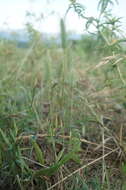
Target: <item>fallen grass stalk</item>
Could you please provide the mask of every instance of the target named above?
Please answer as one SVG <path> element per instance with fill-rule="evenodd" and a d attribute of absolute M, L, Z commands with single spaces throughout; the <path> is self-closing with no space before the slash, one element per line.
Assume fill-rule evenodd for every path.
<path fill-rule="evenodd" d="M 57 137 L 65 139 L 69 139 L 67 140 L 71 139 L 71 136 L 57 135 L 59 136 L 51 136 L 47 134 L 39 134 L 35 135 L 21 136 L 17 137 L 17 141 L 21 140 L 26 141 L 27 141 L 34 136 L 37 138 L 52 137 L 56 137 L 57 139 Z M 97 146 L 98 147 L 94 150 L 101 148 L 100 147 L 103 145 L 95 143 L 87 140 L 83 138 L 84 139 L 80 139 L 80 143 L 81 142 L 93 145 Z M 108 149 L 109 150 L 113 150 L 111 148 L 104 146 L 104 148 Z"/>
<path fill-rule="evenodd" d="M 117 148 L 113 150 L 100 157 L 96 159 L 91 162 L 87 163 L 89 164 L 84 165 L 80 168 L 76 170 L 70 174 L 65 177 L 61 180 L 56 183 L 46 190 L 51 190 L 52 189 L 58 185 L 66 180 L 75 174 L 79 172 L 85 168 L 88 168 L 86 167 L 90 166 L 99 161 L 102 160 L 111 154 L 117 151 L 119 148 Z"/>
<path fill-rule="evenodd" d="M 40 163 L 26 157 L 22 156 L 22 158 L 32 163 L 45 168 L 49 168 L 47 166 L 40 164 Z"/>

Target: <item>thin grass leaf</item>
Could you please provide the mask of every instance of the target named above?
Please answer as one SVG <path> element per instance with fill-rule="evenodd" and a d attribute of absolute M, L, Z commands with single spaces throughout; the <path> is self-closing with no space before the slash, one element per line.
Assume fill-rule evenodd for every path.
<path fill-rule="evenodd" d="M 57 160 L 57 163 L 62 157 L 65 149 L 63 148 L 59 153 L 56 160 Z"/>
<path fill-rule="evenodd" d="M 43 165 L 44 163 L 44 155 L 42 151 L 39 146 L 34 139 L 31 139 L 31 142 L 33 147 L 35 151 L 35 155 L 38 162 Z"/>
<path fill-rule="evenodd" d="M 54 173 L 58 171 L 58 169 L 71 159 L 74 157 L 74 153 L 73 152 L 69 152 L 71 153 L 66 154 L 62 159 L 53 165 L 48 168 L 39 170 L 35 172 L 34 171 L 34 176 L 37 177 L 44 176 L 48 176 L 48 177 L 53 175 Z"/>
<path fill-rule="evenodd" d="M 2 152 L 0 148 L 0 167 L 1 167 L 3 163 L 2 156 Z"/>
<path fill-rule="evenodd" d="M 3 140 L 6 144 L 8 146 L 10 146 L 11 142 L 10 144 L 9 140 L 6 135 L 3 131 L 4 130 L 0 129 L 0 134 Z"/>
<path fill-rule="evenodd" d="M 16 175 L 17 182 L 21 190 L 25 190 L 24 189 L 21 183 L 21 179 L 20 179 L 19 175 Z"/>
<path fill-rule="evenodd" d="M 30 175 L 31 171 L 29 168 L 29 167 L 24 160 L 20 157 L 18 161 L 17 162 L 21 169 L 23 175 L 24 174 L 28 174 L 29 173 Z"/>
<path fill-rule="evenodd" d="M 14 119 L 14 126 L 13 124 L 15 136 L 17 136 L 19 128 L 18 130 L 18 128 L 15 121 Z"/>
<path fill-rule="evenodd" d="M 100 10 L 101 14 L 105 12 L 105 11 L 109 5 L 114 5 L 114 0 L 100 0 L 98 4 L 98 10 Z M 116 3 L 119 3 L 117 2 L 119 1 L 115 0 Z"/>
<path fill-rule="evenodd" d="M 123 163 L 121 169 L 124 175 L 126 176 L 126 163 Z"/>

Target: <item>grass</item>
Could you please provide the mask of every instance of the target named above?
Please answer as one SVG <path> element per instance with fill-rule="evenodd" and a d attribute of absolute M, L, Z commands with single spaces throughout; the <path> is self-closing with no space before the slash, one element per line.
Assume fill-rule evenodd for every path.
<path fill-rule="evenodd" d="M 125 168 L 125 163 L 126 159 L 125 152 L 125 116 L 126 112 L 125 97 L 125 56 L 120 55 L 101 59 L 96 56 L 92 56 L 92 51 L 89 56 L 92 57 L 89 61 L 81 46 L 76 45 L 75 48 L 69 47 L 62 49 L 55 47 L 48 48 L 41 43 L 34 44 L 26 49 L 20 49 L 16 48 L 15 44 L 1 41 L 0 48 L 2 53 L 0 56 L 1 63 L 0 78 L 0 155 L 0 188 L 4 189 L 8 188 L 13 190 L 18 189 L 24 190 L 31 189 L 43 189 L 90 190 L 113 190 L 117 189 L 120 190 L 125 189 L 125 177 L 126 173 Z"/>

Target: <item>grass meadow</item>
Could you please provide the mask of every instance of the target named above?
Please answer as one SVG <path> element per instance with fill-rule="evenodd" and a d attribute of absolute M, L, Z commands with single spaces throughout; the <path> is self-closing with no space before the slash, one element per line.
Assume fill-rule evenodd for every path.
<path fill-rule="evenodd" d="M 0 40 L 0 189 L 21 190 L 52 190 L 125 190 L 126 188 L 126 92 L 126 63 L 125 46 L 120 45 L 121 39 L 111 37 L 112 43 L 108 45 L 103 40 L 99 42 L 96 38 L 86 35 L 79 41 L 75 44 L 70 42 L 66 44 L 64 25 L 63 20 L 61 20 L 61 48 L 53 42 L 48 47 L 40 37 L 39 33 L 32 29 L 32 37 L 27 48 L 18 48 L 15 42 L 3 39 Z M 108 35 L 108 31 L 104 30 L 104 34 Z"/>

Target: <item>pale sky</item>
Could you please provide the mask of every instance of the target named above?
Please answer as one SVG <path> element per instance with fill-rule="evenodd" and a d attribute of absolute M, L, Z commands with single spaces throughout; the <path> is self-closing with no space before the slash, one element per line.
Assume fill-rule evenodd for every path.
<path fill-rule="evenodd" d="M 59 27 L 59 21 L 61 17 L 63 17 L 67 9 L 69 4 L 69 0 L 20 0 L 22 1 L 16 0 L 0 0 L 0 30 L 7 29 L 13 30 L 21 29 L 25 28 L 25 25 L 28 20 L 28 17 L 26 20 L 26 11 L 30 11 L 36 14 L 36 17 L 40 17 L 42 14 L 42 18 L 40 22 L 35 20 L 31 18 L 31 20 L 36 28 L 43 32 L 51 33 L 55 33 L 59 32 L 60 28 Z M 73 12 L 75 11 L 70 11 L 67 17 L 66 23 L 67 31 L 73 31 L 77 33 L 83 33 L 84 31 L 84 23 L 83 19 L 79 18 L 78 17 L 76 13 Z M 86 15 L 91 16 L 96 16 L 97 14 L 97 6 L 98 0 L 78 0 L 78 2 L 82 3 L 86 8 Z M 115 6 L 113 10 L 115 16 L 118 16 L 123 17 L 123 28 L 126 29 L 126 0 L 118 0 L 119 4 L 119 6 Z"/>

